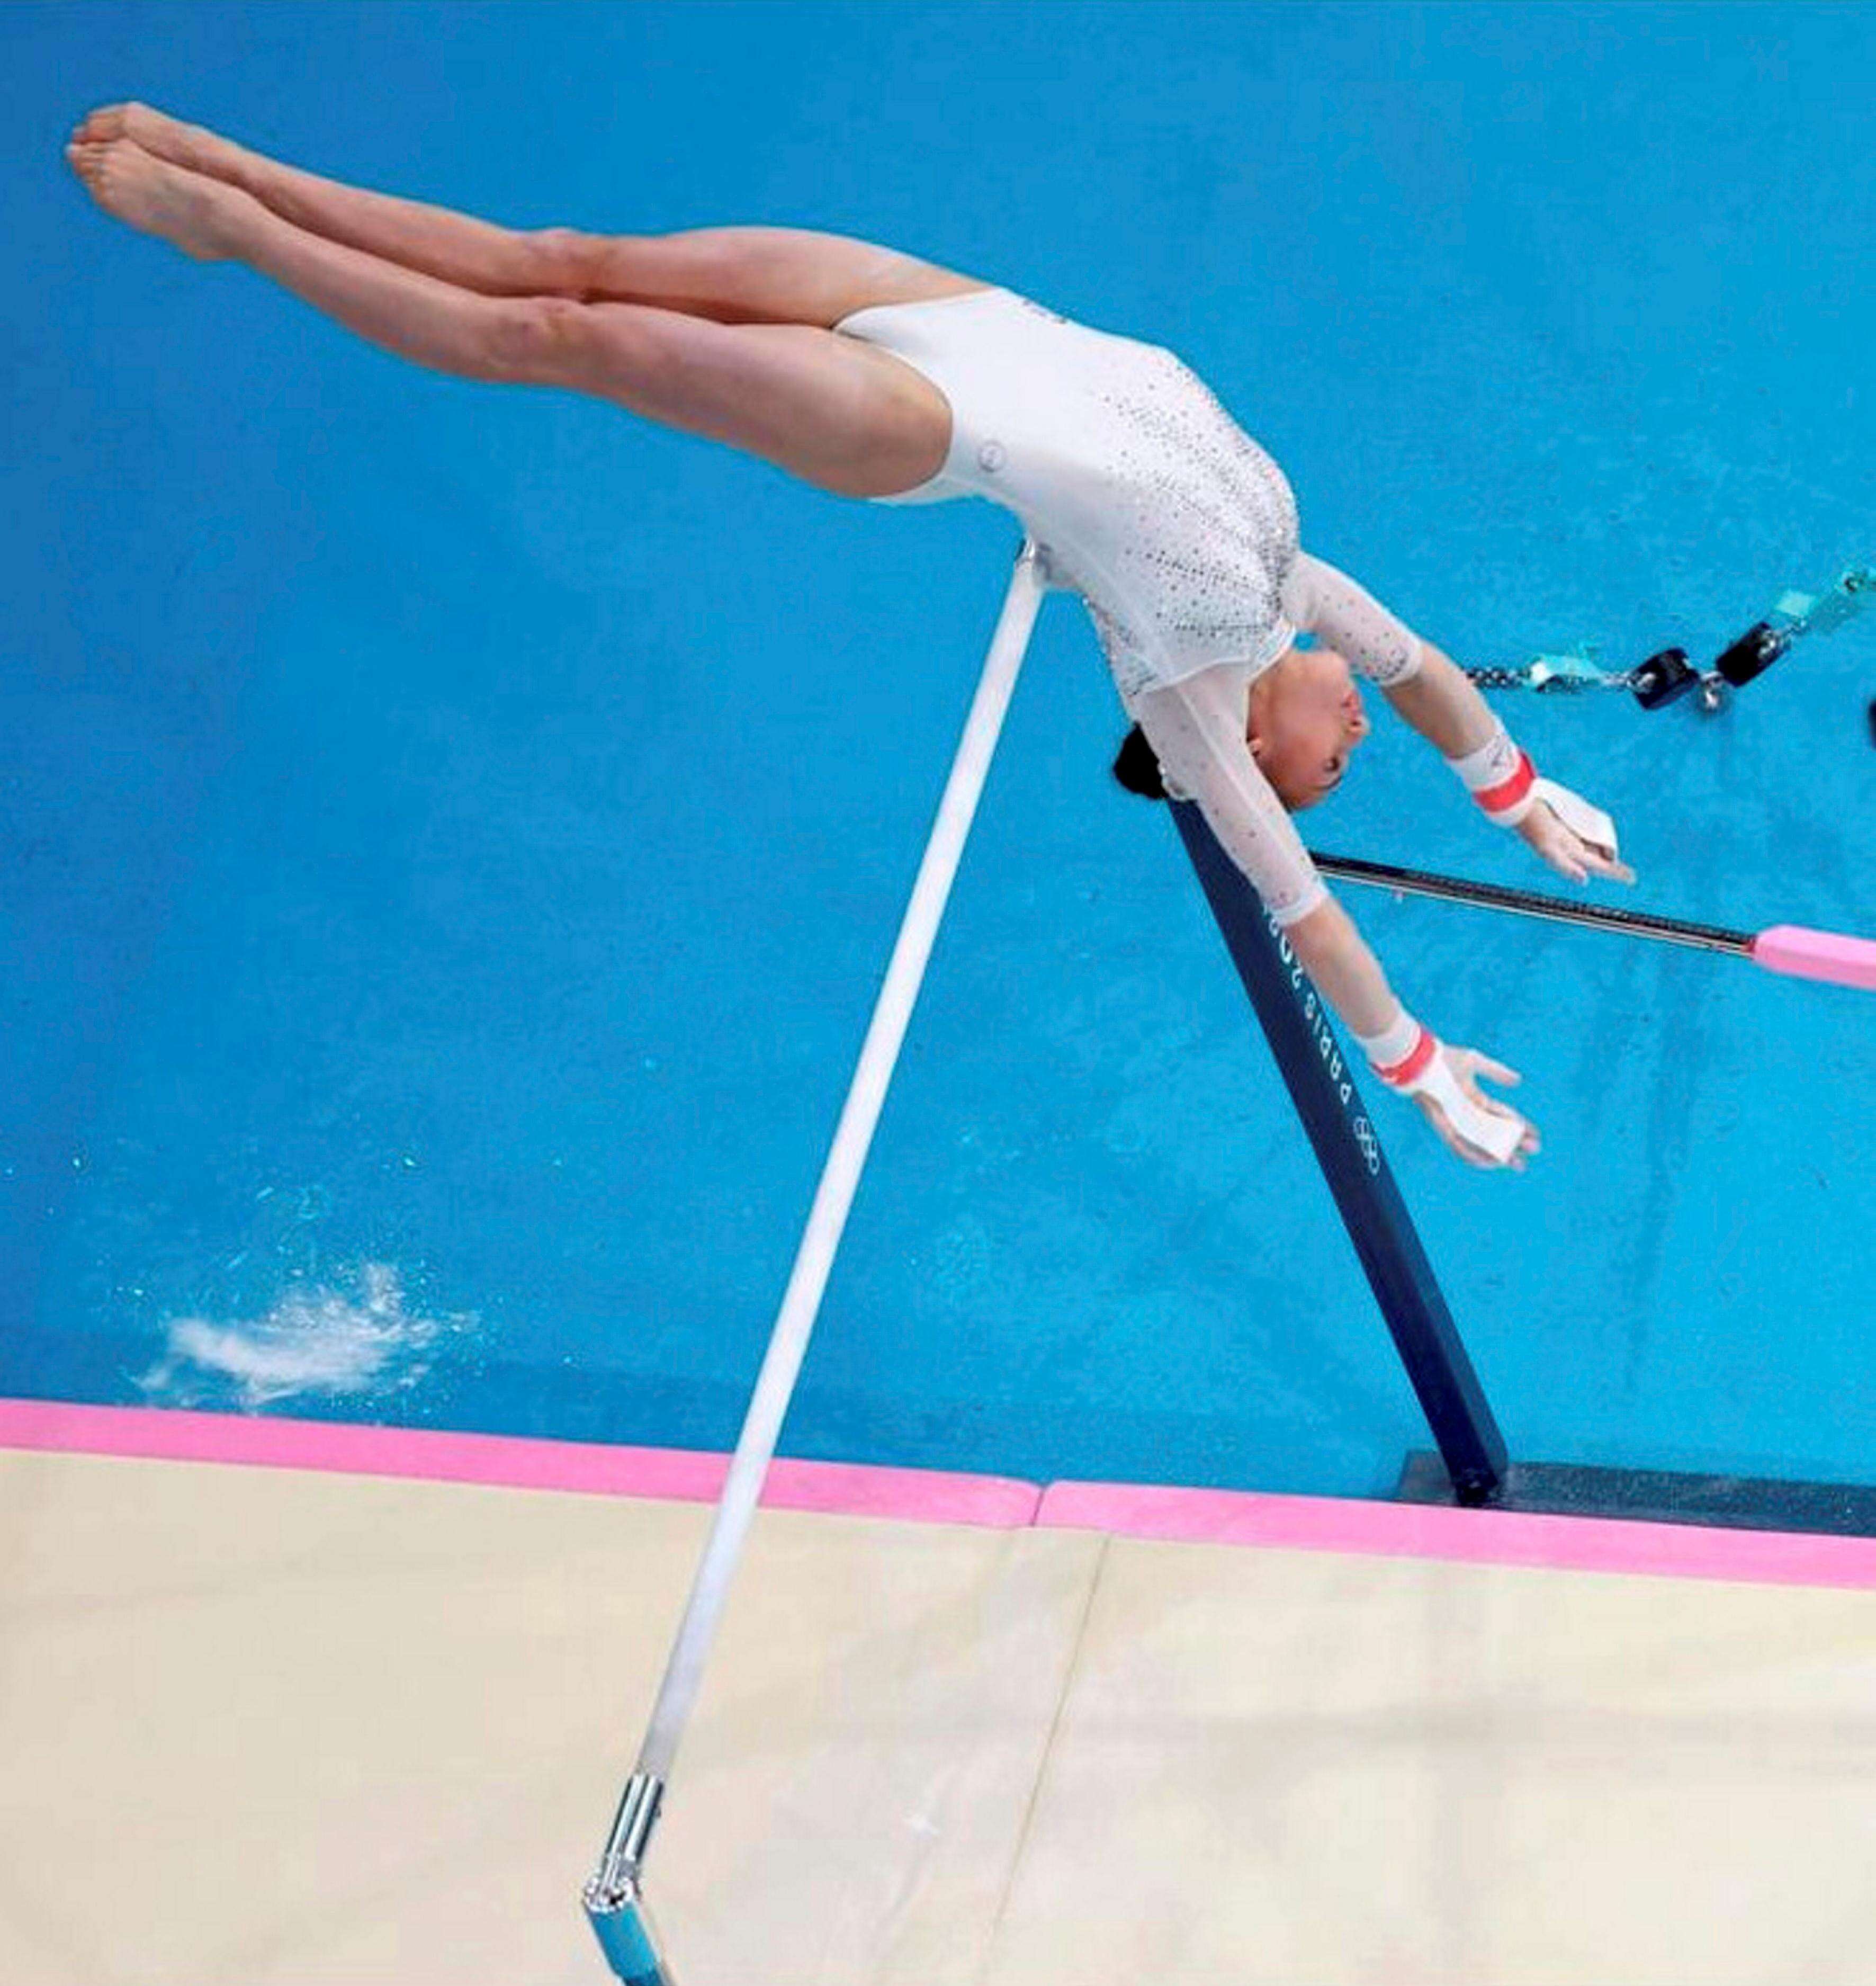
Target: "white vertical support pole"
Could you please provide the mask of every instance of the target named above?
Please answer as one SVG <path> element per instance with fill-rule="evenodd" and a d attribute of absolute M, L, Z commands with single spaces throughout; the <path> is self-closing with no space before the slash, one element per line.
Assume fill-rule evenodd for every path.
<path fill-rule="evenodd" d="M 640 1753 L 599 1870 L 586 1890 L 587 1905 L 611 1954 L 602 1917 L 607 1911 L 636 1910 L 644 1855 L 775 1446 L 1039 608 L 1048 584 L 1042 550 L 1030 540 L 1023 546 L 812 1207 L 703 1555 Z"/>

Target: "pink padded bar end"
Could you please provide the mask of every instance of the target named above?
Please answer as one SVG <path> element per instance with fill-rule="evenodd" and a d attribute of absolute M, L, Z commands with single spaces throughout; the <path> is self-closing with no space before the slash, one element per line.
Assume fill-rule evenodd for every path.
<path fill-rule="evenodd" d="M 1792 976 L 1818 980 L 1876 991 L 1876 941 L 1790 926 L 1777 926 L 1760 932 L 1752 941 L 1750 954 L 1755 962 L 1770 970 Z"/>

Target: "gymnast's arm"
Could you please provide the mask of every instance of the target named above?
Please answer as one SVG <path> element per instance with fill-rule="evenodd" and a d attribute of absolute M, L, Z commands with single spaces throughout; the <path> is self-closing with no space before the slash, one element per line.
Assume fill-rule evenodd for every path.
<path fill-rule="evenodd" d="M 1591 873 L 1632 884 L 1635 873 L 1619 860 L 1615 827 L 1607 816 L 1567 789 L 1538 779 L 1535 769 L 1463 670 L 1337 569 L 1299 551 L 1282 587 L 1283 608 L 1294 625 L 1312 631 L 1383 690 L 1393 709 L 1438 749 L 1490 818 L 1515 830 L 1543 860 L 1572 880 L 1585 883 Z"/>
<path fill-rule="evenodd" d="M 1252 758 L 1246 742 L 1247 678 L 1242 668 L 1223 665 L 1137 695 L 1132 710 L 1158 761 L 1170 793 L 1195 800 L 1224 850 L 1251 880 L 1314 983 L 1353 1033 L 1363 1037 L 1381 1035 L 1401 1011 L 1378 962 L 1347 914 L 1329 894 L 1285 808 Z"/>
<path fill-rule="evenodd" d="M 1248 673 L 1241 665 L 1222 665 L 1171 685 L 1136 693 L 1129 706 L 1158 761 L 1169 796 L 1195 800 L 1225 851 L 1249 878 L 1309 975 L 1388 1086 L 1415 1097 L 1446 1144 L 1470 1164 L 1521 1170 L 1525 1156 L 1538 1149 L 1535 1130 L 1516 1113 L 1477 1088 L 1478 1074 L 1515 1082 L 1516 1074 L 1468 1049 L 1447 1047 L 1404 1010 L 1350 918 L 1329 894 L 1287 813 L 1250 756 L 1246 737 Z"/>
<path fill-rule="evenodd" d="M 1383 689 L 1392 709 L 1450 760 L 1462 759 L 1490 742 L 1499 722 L 1465 673 L 1431 644 L 1421 641 L 1420 666 L 1414 674 Z"/>
<path fill-rule="evenodd" d="M 1308 631 L 1343 655 L 1353 670 L 1380 687 L 1394 711 L 1450 759 L 1475 751 L 1492 738 L 1498 721 L 1465 673 L 1346 575 L 1307 552 L 1299 552 L 1285 581 L 1281 597 L 1285 613 L 1295 627 Z"/>

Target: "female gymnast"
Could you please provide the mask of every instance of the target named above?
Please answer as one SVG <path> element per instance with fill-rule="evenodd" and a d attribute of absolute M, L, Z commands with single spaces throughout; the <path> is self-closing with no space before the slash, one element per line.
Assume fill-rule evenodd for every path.
<path fill-rule="evenodd" d="M 1394 709 L 1441 752 L 1485 812 L 1568 878 L 1630 880 L 1608 816 L 1537 773 L 1460 669 L 1347 577 L 1300 549 L 1296 504 L 1284 475 L 1172 352 L 1071 322 L 1013 292 L 861 241 L 789 228 L 737 226 L 648 236 L 510 230 L 455 212 L 324 180 L 135 103 L 95 110 L 74 132 L 66 156 L 101 207 L 201 260 L 240 260 L 365 338 L 426 366 L 476 379 L 571 388 L 758 456 L 825 491 L 891 503 L 980 495 L 1011 509 L 1043 551 L 1050 580 L 1085 599 L 1125 707 L 1153 749 L 1169 793 L 1195 801 L 1383 1082 L 1414 1097 L 1447 1146 L 1471 1164 L 1520 1169 L 1539 1146 L 1535 1127 L 1478 1084 L 1521 1079 L 1474 1050 L 1446 1045 L 1405 1012 L 1347 914 L 1326 891 L 1289 816 L 1333 791 L 1369 726 L 1350 670 L 1378 685 Z"/>

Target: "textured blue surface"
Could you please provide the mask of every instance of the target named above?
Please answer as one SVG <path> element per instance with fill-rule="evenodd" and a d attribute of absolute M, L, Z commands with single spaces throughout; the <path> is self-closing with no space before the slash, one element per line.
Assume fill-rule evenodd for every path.
<path fill-rule="evenodd" d="M 1461 660 L 1502 661 L 1591 638 L 1619 665 L 1673 640 L 1710 657 L 1788 587 L 1875 557 L 1869 8 L 1187 8 L 12 6 L 0 15 L 0 167 L 8 189 L 0 542 L 0 1390 L 724 1447 L 732 1439 L 1017 543 L 1014 520 L 983 505 L 872 510 L 573 396 L 446 380 L 367 348 L 243 269 L 197 265 L 104 219 L 63 167 L 65 133 L 91 103 L 137 96 L 324 173 L 530 224 L 647 231 L 762 220 L 876 237 L 1182 352 L 1291 474 L 1311 548 L 1348 568 Z M 798 1455 L 1359 1493 L 1390 1486 L 1417 1417 L 1168 820 L 1106 777 L 1121 720 L 1084 614 L 1048 605 L 783 1444 Z M 1546 1150 L 1524 1178 L 1464 1170 L 1401 1108 L 1376 1103 L 1397 1170 L 1515 1453 L 1529 1458 L 1876 1479 L 1868 1318 L 1875 1006 L 1740 964 L 1350 890 L 1344 895 L 1410 1003 L 1442 1032 L 1520 1066 Z M 1642 883 L 1619 900 L 1718 924 L 1871 930 L 1876 617 L 1797 650 L 1714 720 L 1607 699 L 1503 704 L 1540 762 L 1615 813 Z M 1385 716 L 1341 796 L 1308 823 L 1320 846 L 1541 888 L 1546 872 L 1478 822 L 1427 749 Z"/>

